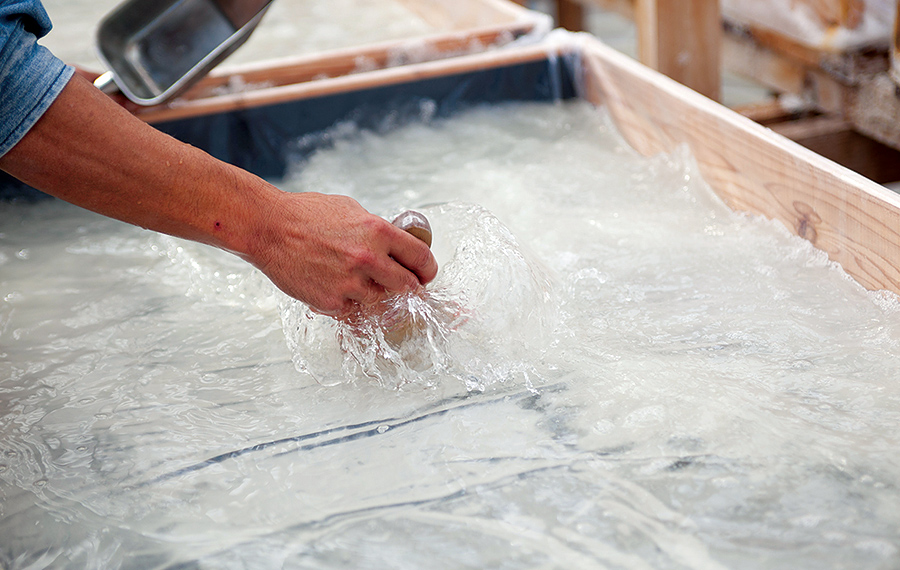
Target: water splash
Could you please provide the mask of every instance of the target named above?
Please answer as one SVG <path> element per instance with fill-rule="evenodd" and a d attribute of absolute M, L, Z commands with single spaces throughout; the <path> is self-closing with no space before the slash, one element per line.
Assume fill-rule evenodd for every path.
<path fill-rule="evenodd" d="M 468 391 L 483 391 L 496 384 L 518 380 L 528 386 L 536 357 L 546 349 L 548 336 L 556 324 L 559 311 L 554 279 L 548 270 L 530 254 L 499 219 L 481 206 L 462 203 L 448 203 L 419 209 L 431 220 L 435 233 L 434 251 L 442 270 L 422 294 L 410 293 L 389 298 L 380 309 L 342 322 L 318 314 L 299 301 L 287 300 L 281 305 L 284 330 L 296 369 L 312 374 L 321 384 L 330 385 L 367 379 L 389 388 L 437 386 L 452 377 Z"/>

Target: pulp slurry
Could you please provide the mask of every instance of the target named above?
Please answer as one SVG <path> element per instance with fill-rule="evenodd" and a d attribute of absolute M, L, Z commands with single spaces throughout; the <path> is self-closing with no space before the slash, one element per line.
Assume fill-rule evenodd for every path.
<path fill-rule="evenodd" d="M 228 254 L 121 224 L 58 202 L 0 205 L 0 563 L 1 567 L 398 568 L 892 568 L 900 561 L 900 384 L 900 312 L 894 295 L 866 292 L 816 250 L 775 223 L 728 211 L 704 185 L 688 155 L 640 157 L 623 142 L 603 113 L 582 103 L 503 105 L 472 109 L 451 119 L 434 119 L 426 103 L 420 121 L 376 133 L 341 124 L 326 136 L 331 144 L 298 166 L 283 188 L 348 193 L 385 218 L 412 207 L 429 215 L 441 270 L 425 298 L 404 299 L 420 320 L 421 334 L 389 343 L 376 324 L 352 332 L 313 315 L 277 292 L 258 272 Z"/>

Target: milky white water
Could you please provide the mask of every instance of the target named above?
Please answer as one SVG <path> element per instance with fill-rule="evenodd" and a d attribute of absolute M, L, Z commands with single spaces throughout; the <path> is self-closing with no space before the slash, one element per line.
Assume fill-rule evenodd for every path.
<path fill-rule="evenodd" d="M 342 126 L 330 134 L 334 144 L 309 159 L 283 187 L 349 193 L 383 217 L 414 206 L 430 216 L 441 271 L 424 299 L 407 299 L 419 319 L 420 334 L 387 342 L 374 326 L 354 338 L 279 295 L 259 273 L 225 253 L 120 224 L 58 202 L 0 206 L 0 568 L 704 568 L 896 568 L 900 563 L 900 364 L 900 311 L 893 295 L 866 293 L 812 247 L 773 223 L 729 212 L 706 189 L 687 156 L 640 158 L 621 141 L 601 112 L 580 104 L 492 106 L 445 120 L 425 120 L 380 134 Z"/>

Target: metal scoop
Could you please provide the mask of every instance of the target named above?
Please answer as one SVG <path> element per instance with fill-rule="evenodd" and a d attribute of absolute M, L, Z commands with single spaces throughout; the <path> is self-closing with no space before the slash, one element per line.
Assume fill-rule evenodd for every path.
<path fill-rule="evenodd" d="M 106 93 L 119 89 L 132 101 L 143 106 L 162 103 L 184 92 L 245 42 L 265 13 L 272 0 L 128 0 L 107 15 L 100 23 L 96 39 L 99 60 L 110 70 L 93 83 Z"/>

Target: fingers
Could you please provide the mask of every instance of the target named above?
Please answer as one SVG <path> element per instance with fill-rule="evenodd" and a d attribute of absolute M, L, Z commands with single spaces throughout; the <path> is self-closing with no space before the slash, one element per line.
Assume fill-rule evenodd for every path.
<path fill-rule="evenodd" d="M 389 253 L 390 257 L 414 275 L 420 284 L 425 285 L 434 279 L 438 271 L 438 264 L 429 247 L 422 241 L 405 232 L 400 232 L 404 235 L 399 235 L 392 243 Z"/>
<path fill-rule="evenodd" d="M 348 293 L 335 307 L 328 310 L 311 305 L 310 306 L 314 311 L 346 322 L 353 322 L 368 313 L 370 307 L 375 307 L 389 297 L 390 293 L 379 284 L 371 280 L 367 283 Z"/>
<path fill-rule="evenodd" d="M 369 307 L 374 307 L 392 295 L 421 290 L 423 280 L 391 256 L 383 255 L 373 257 L 369 262 L 359 267 L 348 276 L 339 290 L 334 292 L 342 297 L 330 310 L 321 312 L 338 319 L 345 320 L 352 317 L 361 311 L 365 313 Z M 418 265 L 425 278 L 430 281 L 437 272 L 437 264 L 428 248 L 420 241 L 412 238 L 415 243 L 408 247 L 400 246 L 401 251 L 414 250 L 409 256 L 419 255 L 423 261 Z M 410 237 L 403 232 L 399 237 L 404 239 Z M 416 252 L 420 245 L 424 247 L 424 252 Z"/>
<path fill-rule="evenodd" d="M 304 302 L 317 312 L 341 319 L 375 306 L 390 295 L 415 291 L 435 278 L 438 270 L 437 262 L 426 244 L 386 220 L 368 212 L 353 199 L 341 196 L 312 193 L 285 194 L 275 194 L 279 207 L 266 208 L 262 236 L 247 258 L 265 272 L 274 283 L 289 295 Z"/>
<path fill-rule="evenodd" d="M 438 270 L 438 265 L 429 247 L 419 239 L 378 217 L 378 222 L 368 238 L 370 256 L 361 258 L 360 275 L 373 281 L 389 293 L 399 293 L 415 290 L 434 279 Z"/>
<path fill-rule="evenodd" d="M 388 294 L 384 287 L 375 281 L 370 280 L 365 284 L 352 294 L 349 298 L 360 305 L 365 306 L 375 305 L 387 298 Z"/>

